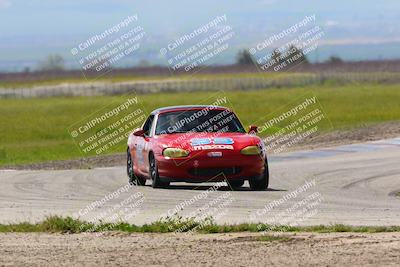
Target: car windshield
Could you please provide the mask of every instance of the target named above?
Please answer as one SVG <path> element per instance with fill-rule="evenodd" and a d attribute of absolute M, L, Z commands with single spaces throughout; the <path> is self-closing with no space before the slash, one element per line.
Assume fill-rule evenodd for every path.
<path fill-rule="evenodd" d="M 203 109 L 180 111 L 175 111 L 159 114 L 155 131 L 155 135 L 192 132 L 235 132 L 244 133 L 245 131 L 242 125 L 234 113 L 228 110 L 214 109 L 209 109 L 205 108 Z"/>

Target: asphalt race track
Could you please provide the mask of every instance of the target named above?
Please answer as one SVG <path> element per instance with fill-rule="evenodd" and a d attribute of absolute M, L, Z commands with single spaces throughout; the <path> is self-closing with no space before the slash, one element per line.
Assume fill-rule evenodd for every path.
<path fill-rule="evenodd" d="M 169 189 L 152 189 L 148 184 L 144 187 L 132 187 L 124 191 L 119 189 L 127 184 L 127 180 L 125 166 L 84 170 L 29 171 L 0 170 L 0 223 L 42 220 L 45 216 L 54 215 L 72 216 L 87 220 L 104 219 L 113 214 L 120 214 L 116 217 L 111 217 L 113 221 L 123 219 L 136 224 L 155 221 L 161 216 L 172 215 L 176 212 L 182 215 L 205 214 L 192 212 L 208 209 L 218 223 L 265 222 L 285 223 L 289 222 L 305 225 L 339 223 L 355 225 L 400 225 L 400 197 L 396 196 L 400 189 L 400 138 L 310 151 L 295 152 L 270 156 L 270 187 L 267 191 L 255 192 L 249 191 L 247 182 L 240 191 L 231 191 L 229 186 L 224 186 L 215 191 L 210 190 L 210 184 L 172 184 Z M 112 192 L 119 193 L 102 202 Z M 222 199 L 226 205 L 218 206 Z"/>

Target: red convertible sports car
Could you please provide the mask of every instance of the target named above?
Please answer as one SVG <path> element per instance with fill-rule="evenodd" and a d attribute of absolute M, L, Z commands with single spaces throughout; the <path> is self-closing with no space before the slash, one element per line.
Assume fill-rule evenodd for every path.
<path fill-rule="evenodd" d="M 248 134 L 244 129 L 241 123 L 235 114 L 227 108 L 218 106 L 194 106 L 178 106 L 161 108 L 153 111 L 144 123 L 141 129 L 137 129 L 128 137 L 127 162 L 127 172 L 130 184 L 143 185 L 150 179 L 154 188 L 167 187 L 172 182 L 216 182 L 225 181 L 233 188 L 241 187 L 247 179 L 252 190 L 263 190 L 268 187 L 269 175 L 267 158 L 263 141 L 255 135 L 257 127 L 251 125 Z"/>

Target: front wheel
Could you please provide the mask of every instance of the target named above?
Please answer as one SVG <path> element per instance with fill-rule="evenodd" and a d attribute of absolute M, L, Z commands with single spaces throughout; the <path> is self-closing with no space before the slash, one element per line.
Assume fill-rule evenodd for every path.
<path fill-rule="evenodd" d="M 135 175 L 134 170 L 133 161 L 128 147 L 127 152 L 127 170 L 128 180 L 130 185 L 145 185 L 146 181 L 146 180 Z"/>
<path fill-rule="evenodd" d="M 265 159 L 264 170 L 262 174 L 260 176 L 249 179 L 250 189 L 254 191 L 260 191 L 265 190 L 268 188 L 269 184 L 269 172 L 268 163 L 267 159 Z"/>
<path fill-rule="evenodd" d="M 155 188 L 162 188 L 167 187 L 169 186 L 169 182 L 162 182 L 159 176 L 157 163 L 155 158 L 153 154 L 150 154 L 149 159 L 149 170 L 150 176 L 152 180 L 152 187 Z"/>

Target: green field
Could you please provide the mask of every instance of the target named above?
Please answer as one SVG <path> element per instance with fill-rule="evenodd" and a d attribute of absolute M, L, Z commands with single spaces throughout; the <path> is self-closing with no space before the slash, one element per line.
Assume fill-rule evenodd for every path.
<path fill-rule="evenodd" d="M 121 96 L 101 96 L 97 97 L 52 98 L 36 99 L 0 99 L 0 165 L 5 165 L 38 162 L 65 159 L 78 158 L 83 156 L 70 136 L 67 130 L 69 126 L 85 118 L 90 114 L 108 105 L 112 101 L 121 99 Z M 326 131 L 363 126 L 382 122 L 400 120 L 400 91 L 398 85 L 372 85 L 352 84 L 343 86 L 335 85 L 311 86 L 307 88 L 274 89 L 242 92 L 237 91 L 224 93 L 229 101 L 229 106 L 233 108 L 245 125 L 258 123 L 267 116 L 281 110 L 295 101 L 300 101 L 306 95 L 316 95 L 326 114 L 331 124 L 323 123 L 321 130 Z M 194 92 L 190 93 L 170 93 L 143 95 L 138 98 L 142 101 L 146 111 L 150 111 L 157 107 L 186 104 L 205 104 L 211 95 L 219 94 L 215 92 Z M 125 149 L 125 141 L 118 148 L 122 153 Z"/>

